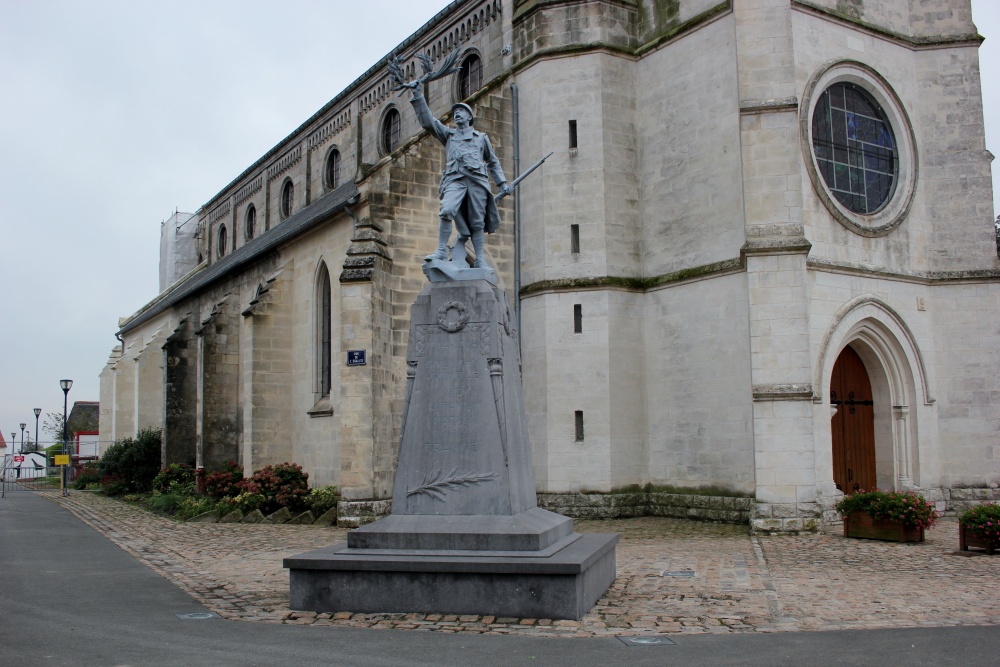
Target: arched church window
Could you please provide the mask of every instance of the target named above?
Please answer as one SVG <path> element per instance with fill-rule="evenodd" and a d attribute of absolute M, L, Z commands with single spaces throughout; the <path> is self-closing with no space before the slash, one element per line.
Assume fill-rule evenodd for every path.
<path fill-rule="evenodd" d="M 326 185 L 329 190 L 336 189 L 340 184 L 340 173 L 341 155 L 337 149 L 332 149 L 327 158 L 325 172 Z"/>
<path fill-rule="evenodd" d="M 381 129 L 381 147 L 384 154 L 390 153 L 398 147 L 400 142 L 401 122 L 400 115 L 397 109 L 391 108 L 386 113 L 383 119 Z"/>
<path fill-rule="evenodd" d="M 221 225 L 218 232 L 217 258 L 222 258 L 226 254 L 227 246 L 227 230 L 225 225 Z"/>
<path fill-rule="evenodd" d="M 465 99 L 481 88 L 483 81 L 482 60 L 477 54 L 470 54 L 462 63 L 459 75 L 459 95 L 460 99 Z"/>
<path fill-rule="evenodd" d="M 332 296 L 330 275 L 325 263 L 320 268 L 318 284 L 317 323 L 317 346 L 316 355 L 318 386 L 318 393 L 322 398 L 330 395 L 332 383 Z"/>
<path fill-rule="evenodd" d="M 898 170 L 898 154 L 894 132 L 883 109 L 873 97 L 861 87 L 849 82 L 839 82 L 827 87 L 818 100 L 812 117 L 812 138 L 814 157 L 823 180 L 836 200 L 852 212 L 867 216 L 877 212 L 887 203 L 893 192 Z"/>
<path fill-rule="evenodd" d="M 255 223 L 256 213 L 254 205 L 250 204 L 247 209 L 245 217 L 245 236 L 247 242 L 254 238 L 255 230 Z"/>
<path fill-rule="evenodd" d="M 294 191 L 294 185 L 290 179 L 286 180 L 282 188 L 280 204 L 280 210 L 282 217 L 288 217 L 293 213 Z"/>

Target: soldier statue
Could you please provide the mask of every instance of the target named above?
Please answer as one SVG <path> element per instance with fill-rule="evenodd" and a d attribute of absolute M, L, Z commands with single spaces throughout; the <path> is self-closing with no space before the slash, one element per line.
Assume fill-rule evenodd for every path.
<path fill-rule="evenodd" d="M 474 129 L 474 113 L 467 104 L 457 103 L 451 106 L 455 127 L 450 128 L 432 116 L 420 88 L 414 87 L 411 101 L 420 124 L 440 141 L 446 147 L 446 162 L 440 185 L 440 219 L 438 248 L 426 260 L 448 260 L 447 244 L 451 234 L 453 220 L 459 237 L 457 247 L 464 247 L 465 241 L 471 237 L 475 254 L 474 268 L 488 268 L 484 258 L 484 233 L 494 233 L 499 227 L 500 217 L 489 183 L 490 176 L 500 189 L 500 196 L 508 195 L 509 190 L 503 171 L 487 135 Z"/>

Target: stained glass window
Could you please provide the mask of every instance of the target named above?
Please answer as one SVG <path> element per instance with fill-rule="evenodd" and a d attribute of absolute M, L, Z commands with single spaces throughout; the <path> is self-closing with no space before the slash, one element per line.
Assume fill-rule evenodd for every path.
<path fill-rule="evenodd" d="M 866 91 L 850 83 L 838 83 L 829 87 L 821 96 L 814 111 L 812 123 L 813 149 L 819 170 L 826 184 L 836 199 L 851 211 L 861 214 L 873 214 L 885 205 L 892 193 L 898 169 L 898 153 L 892 129 L 882 108 Z"/>

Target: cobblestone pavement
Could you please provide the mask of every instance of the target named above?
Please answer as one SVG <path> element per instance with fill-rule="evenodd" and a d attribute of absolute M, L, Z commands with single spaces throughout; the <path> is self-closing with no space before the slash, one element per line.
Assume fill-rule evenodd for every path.
<path fill-rule="evenodd" d="M 787 536 L 750 536 L 746 527 L 659 518 L 648 518 L 574 522 L 578 532 L 617 532 L 623 535 L 617 551 L 617 581 L 581 621 L 430 614 L 371 614 L 295 612 L 289 609 L 288 574 L 282 567 L 282 558 L 346 540 L 346 529 L 275 525 L 180 523 L 98 495 L 78 492 L 66 497 L 47 495 L 158 573 L 225 618 L 261 622 L 405 629 L 414 631 L 461 632 L 574 637 L 678 633 L 734 633 L 962 625 L 1000 625 L 1000 556 L 959 555 L 957 521 L 948 518 L 928 532 L 925 543 L 903 544 L 844 538 L 832 530 L 820 535 Z"/>

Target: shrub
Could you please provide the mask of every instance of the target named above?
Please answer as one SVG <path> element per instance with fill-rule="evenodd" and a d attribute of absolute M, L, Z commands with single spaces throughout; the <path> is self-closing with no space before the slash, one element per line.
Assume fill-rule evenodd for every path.
<path fill-rule="evenodd" d="M 287 463 L 269 465 L 262 469 L 255 472 L 252 477 L 240 483 L 242 490 L 251 494 L 264 496 L 265 500 L 260 509 L 267 514 L 271 513 L 282 507 L 287 507 L 291 510 L 302 510 L 305 505 L 305 498 L 309 495 L 308 480 L 308 474 L 304 472 L 299 464 Z"/>
<path fill-rule="evenodd" d="M 184 499 L 191 496 L 177 493 L 154 493 L 148 502 L 150 508 L 158 512 L 166 514 L 174 514 Z"/>
<path fill-rule="evenodd" d="M 126 493 L 148 492 L 151 488 L 153 480 L 160 470 L 161 434 L 160 429 L 143 429 L 135 438 L 127 437 L 117 441 L 106 450 L 98 465 L 102 479 L 111 478 L 113 483 L 104 485 L 105 491 L 108 495 L 118 495 Z"/>
<path fill-rule="evenodd" d="M 96 463 L 92 462 L 88 462 L 78 471 L 72 482 L 72 488 L 79 490 L 86 489 L 91 486 L 100 483 L 102 478 Z"/>
<path fill-rule="evenodd" d="M 319 488 L 312 489 L 306 498 L 305 502 L 308 508 L 318 517 L 336 506 L 340 498 L 339 492 L 336 486 L 328 486 Z"/>
<path fill-rule="evenodd" d="M 161 470 L 159 474 L 152 480 L 152 488 L 154 492 L 166 494 L 194 495 L 196 488 L 195 470 L 190 465 L 173 463 Z"/>
<path fill-rule="evenodd" d="M 960 524 L 967 527 L 979 538 L 989 542 L 994 547 L 1000 547 L 1000 504 L 986 503 L 969 508 L 959 516 Z"/>
<path fill-rule="evenodd" d="M 239 510 L 245 515 L 259 509 L 264 505 L 265 499 L 263 495 L 246 492 L 242 492 L 235 496 L 224 498 L 218 502 L 220 513 L 227 513 L 234 510 Z"/>
<path fill-rule="evenodd" d="M 927 502 L 924 497 L 913 492 L 888 492 L 876 489 L 869 491 L 859 491 L 844 497 L 834 506 L 843 517 L 855 511 L 865 512 L 876 520 L 894 520 L 902 522 L 904 526 L 929 528 L 935 524 L 939 517 L 932 503 Z"/>
<path fill-rule="evenodd" d="M 217 502 L 210 498 L 203 496 L 188 496 L 183 498 L 177 503 L 174 517 L 184 521 L 204 513 L 214 510 L 218 512 L 219 508 Z"/>
<path fill-rule="evenodd" d="M 230 497 L 234 497 L 242 491 L 240 484 L 243 480 L 243 474 L 242 469 L 237 462 L 231 460 L 226 462 L 223 470 L 213 472 L 206 477 L 205 482 L 205 493 L 211 497 L 216 499 L 220 499 Z"/>

